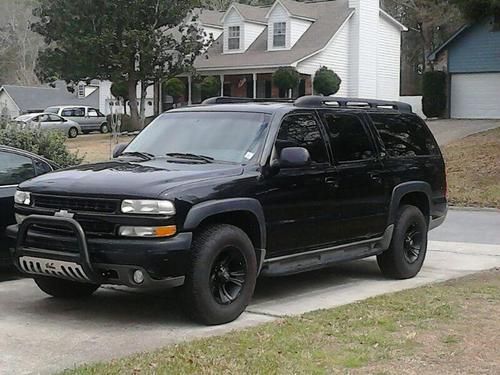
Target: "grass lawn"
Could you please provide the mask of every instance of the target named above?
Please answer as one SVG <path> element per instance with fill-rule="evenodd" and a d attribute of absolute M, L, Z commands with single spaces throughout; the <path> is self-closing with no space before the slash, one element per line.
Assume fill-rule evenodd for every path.
<path fill-rule="evenodd" d="M 461 206 L 470 206 L 491 207 L 500 208 L 500 127 L 492 130 L 476 134 L 454 142 L 444 147 L 443 152 L 445 157 L 447 168 L 447 177 L 449 193 L 449 199 L 451 204 Z"/>
<path fill-rule="evenodd" d="M 239 374 L 249 373 L 270 374 L 320 374 L 329 373 L 412 374 L 500 373 L 500 358 L 497 353 L 500 342 L 500 270 L 493 270 L 439 284 L 377 297 L 337 308 L 309 313 L 299 317 L 292 317 L 242 331 L 167 347 L 154 352 L 141 354 L 107 363 L 86 366 L 66 371 L 65 374 Z"/>
<path fill-rule="evenodd" d="M 93 133 L 88 135 L 80 135 L 76 138 L 67 140 L 66 143 L 69 150 L 74 152 L 78 151 L 79 154 L 85 158 L 84 163 L 91 163 L 109 160 L 113 149 L 115 145 L 112 141 L 112 136 L 109 134 L 99 134 Z M 127 136 L 120 136 L 118 143 L 127 143 L 134 138 Z"/>

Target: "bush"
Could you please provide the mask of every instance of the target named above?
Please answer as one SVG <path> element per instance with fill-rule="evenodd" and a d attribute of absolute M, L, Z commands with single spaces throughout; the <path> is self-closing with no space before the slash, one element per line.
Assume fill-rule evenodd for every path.
<path fill-rule="evenodd" d="M 24 127 L 14 123 L 3 122 L 0 126 L 0 144 L 25 150 L 42 156 L 53 161 L 63 167 L 73 166 L 79 164 L 84 160 L 77 153 L 73 153 L 68 150 L 65 143 L 67 138 L 62 132 L 54 131 L 42 131 L 38 128 Z"/>
<path fill-rule="evenodd" d="M 423 111 L 426 116 L 430 118 L 435 117 L 442 117 L 445 113 L 447 102 L 447 96 L 446 92 L 447 86 L 446 73 L 441 71 L 430 71 L 423 74 L 423 85 L 422 89 L 423 93 L 422 103 L 423 107 Z"/>
<path fill-rule="evenodd" d="M 207 98 L 218 96 L 220 93 L 220 79 L 213 76 L 208 76 L 203 78 L 200 85 L 201 92 L 201 96 L 202 100 L 206 99 Z"/>
<path fill-rule="evenodd" d="M 172 78 L 165 82 L 164 88 L 165 92 L 169 95 L 173 97 L 175 102 L 181 97 L 185 94 L 186 87 L 184 82 L 178 78 Z"/>
<path fill-rule="evenodd" d="M 295 68 L 291 67 L 280 67 L 274 72 L 272 76 L 273 84 L 280 89 L 284 91 L 292 89 L 298 87 L 300 79 L 300 75 Z"/>
<path fill-rule="evenodd" d="M 334 71 L 329 69 L 325 65 L 316 71 L 313 84 L 314 86 L 314 91 L 319 94 L 326 95 L 324 96 L 332 95 L 338 92 L 342 81 L 338 75 Z"/>
<path fill-rule="evenodd" d="M 123 132 L 128 131 L 128 132 L 135 131 L 138 129 L 134 129 L 130 116 L 126 114 L 115 114 L 116 118 L 117 117 L 121 116 L 121 125 L 119 131 L 119 132 Z M 111 118 L 111 114 L 106 115 L 107 123 L 108 123 L 111 130 L 112 123 Z"/>

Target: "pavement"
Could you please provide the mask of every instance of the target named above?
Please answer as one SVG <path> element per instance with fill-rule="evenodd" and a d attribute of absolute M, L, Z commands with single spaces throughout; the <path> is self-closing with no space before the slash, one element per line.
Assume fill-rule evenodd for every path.
<path fill-rule="evenodd" d="M 343 264 L 323 270 L 292 276 L 259 280 L 253 302 L 242 316 L 230 324 L 213 327 L 204 327 L 190 322 L 183 314 L 173 292 L 155 292 L 141 293 L 128 289 L 108 287 L 102 288 L 90 299 L 78 301 L 60 301 L 50 298 L 39 291 L 30 279 L 12 279 L 0 283 L 0 374 L 48 374 L 84 363 L 108 360 L 143 351 L 148 351 L 167 345 L 197 338 L 220 334 L 276 320 L 284 316 L 300 314 L 310 311 L 338 306 L 378 295 L 446 280 L 500 266 L 500 211 L 464 210 L 450 210 L 446 223 L 430 233 L 429 252 L 423 268 L 418 276 L 410 280 L 398 281 L 385 279 L 380 274 L 374 258 Z"/>
<path fill-rule="evenodd" d="M 454 141 L 476 133 L 500 127 L 500 120 L 468 120 L 447 119 L 443 120 L 428 120 L 426 121 L 430 129 L 434 135 L 439 145 L 445 145 Z"/>

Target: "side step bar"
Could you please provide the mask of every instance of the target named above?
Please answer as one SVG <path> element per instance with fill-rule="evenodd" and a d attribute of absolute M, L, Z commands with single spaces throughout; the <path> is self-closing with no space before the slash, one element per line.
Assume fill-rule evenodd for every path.
<path fill-rule="evenodd" d="M 262 275 L 269 276 L 287 275 L 323 268 L 338 262 L 350 261 L 380 254 L 388 248 L 392 239 L 394 225 L 390 225 L 385 230 L 383 236 L 377 238 L 346 244 L 304 252 L 272 258 L 265 260 L 261 273 Z"/>

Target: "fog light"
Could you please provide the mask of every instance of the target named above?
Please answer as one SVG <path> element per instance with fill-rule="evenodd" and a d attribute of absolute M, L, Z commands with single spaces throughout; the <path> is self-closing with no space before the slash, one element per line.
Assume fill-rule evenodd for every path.
<path fill-rule="evenodd" d="M 144 282 L 145 276 L 144 278 L 144 273 L 140 270 L 135 270 L 133 274 L 133 281 L 137 284 L 141 284 Z"/>

